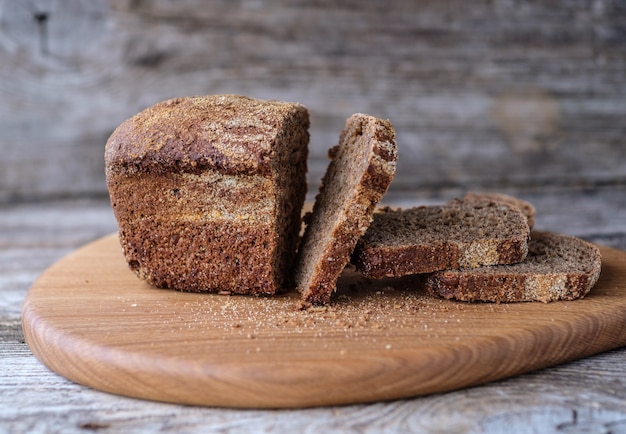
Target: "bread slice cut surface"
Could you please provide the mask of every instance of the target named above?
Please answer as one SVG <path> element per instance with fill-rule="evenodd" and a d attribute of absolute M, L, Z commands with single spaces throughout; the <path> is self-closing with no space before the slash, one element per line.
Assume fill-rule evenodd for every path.
<path fill-rule="evenodd" d="M 533 204 L 517 197 L 501 193 L 491 192 L 485 192 L 469 191 L 463 198 L 467 200 L 489 200 L 497 202 L 502 202 L 519 208 L 527 218 L 529 227 L 532 231 L 535 223 L 536 210 Z"/>
<path fill-rule="evenodd" d="M 351 260 L 364 275 L 371 278 L 400 277 L 405 275 L 427 273 L 441 270 L 520 262 L 524 260 L 528 251 L 528 238 L 530 231 L 526 217 L 518 208 L 499 201 L 472 199 L 465 200 L 455 199 L 448 204 L 387 211 L 375 214 L 371 225 L 356 247 Z"/>

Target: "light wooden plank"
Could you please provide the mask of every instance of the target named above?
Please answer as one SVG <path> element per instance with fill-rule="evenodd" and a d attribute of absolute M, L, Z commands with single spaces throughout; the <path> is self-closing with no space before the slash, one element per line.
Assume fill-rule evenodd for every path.
<path fill-rule="evenodd" d="M 602 248 L 603 273 L 598 283 L 584 299 L 560 303 L 470 304 L 439 299 L 425 294 L 415 279 L 366 280 L 352 269 L 343 273 L 330 306 L 302 309 L 298 293 L 272 297 L 227 296 L 158 290 L 138 280 L 123 258 L 116 235 L 110 235 L 88 245 L 50 267 L 29 290 L 22 313 L 25 338 L 34 354 L 53 370 L 77 382 L 114 393 L 168 402 L 225 407 L 262 408 L 295 408 L 379 401 L 453 390 L 527 372 L 626 345 L 626 252 Z"/>

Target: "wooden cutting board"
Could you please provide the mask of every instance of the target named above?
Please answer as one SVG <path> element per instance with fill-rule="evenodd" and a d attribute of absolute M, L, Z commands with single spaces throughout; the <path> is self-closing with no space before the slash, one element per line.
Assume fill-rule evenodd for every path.
<path fill-rule="evenodd" d="M 266 298 L 185 293 L 156 289 L 141 282 L 127 269 L 116 236 L 107 236 L 76 251 L 46 270 L 29 292 L 23 306 L 24 337 L 33 352 L 47 367 L 75 382 L 112 393 L 155 400 L 198 405 L 266 408 L 319 406 L 393 399 L 458 389 L 527 372 L 626 345 L 626 252 L 602 247 L 603 269 L 599 283 L 585 299 L 571 302 L 503 304 L 472 304 L 436 299 L 423 292 L 414 278 L 369 282 L 348 269 L 342 276 L 331 306 L 302 310 L 297 294 Z"/>

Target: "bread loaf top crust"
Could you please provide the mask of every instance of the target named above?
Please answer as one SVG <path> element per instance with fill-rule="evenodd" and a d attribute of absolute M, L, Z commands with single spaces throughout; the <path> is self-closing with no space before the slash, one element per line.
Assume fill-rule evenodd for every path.
<path fill-rule="evenodd" d="M 213 95 L 176 98 L 158 103 L 144 110 L 122 123 L 108 139 L 105 150 L 105 161 L 108 170 L 151 173 L 178 172 L 198 173 L 207 169 L 214 169 L 226 175 L 249 174 L 271 176 L 274 150 L 273 146 L 278 135 L 283 133 L 279 127 L 291 123 L 301 123 L 303 118 L 309 119 L 307 109 L 298 103 L 259 100 L 237 95 Z"/>

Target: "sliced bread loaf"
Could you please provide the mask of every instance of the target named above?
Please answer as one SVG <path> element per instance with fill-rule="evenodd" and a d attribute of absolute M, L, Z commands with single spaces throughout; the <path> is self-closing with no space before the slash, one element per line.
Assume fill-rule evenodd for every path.
<path fill-rule="evenodd" d="M 327 303 L 336 287 L 336 281 L 346 265 L 357 241 L 365 232 L 371 221 L 374 208 L 386 191 L 395 174 L 397 155 L 395 140 L 395 132 L 390 122 L 363 114 L 355 114 L 348 119 L 340 137 L 339 144 L 329 151 L 330 163 L 324 176 L 311 213 L 305 218 L 307 225 L 299 249 L 295 274 L 295 284 L 305 303 L 320 304 Z"/>
<path fill-rule="evenodd" d="M 529 254 L 524 262 L 513 265 L 502 265 L 464 270 L 453 270 L 434 273 L 426 279 L 426 288 L 431 293 L 449 299 L 469 301 L 507 302 L 572 300 L 585 296 L 597 281 L 601 270 L 601 255 L 599 249 L 593 245 L 575 237 L 545 232 L 533 232 L 529 245 Z"/>
<path fill-rule="evenodd" d="M 479 266 L 521 262 L 526 256 L 528 248 L 527 241 L 530 232 L 526 217 L 518 208 L 499 201 L 473 199 L 469 200 L 456 199 L 442 206 L 425 206 L 402 210 L 393 210 L 375 214 L 374 220 L 365 234 L 358 242 L 351 259 L 353 264 L 367 277 L 374 278 L 393 277 L 458 268 L 470 268 Z"/>

